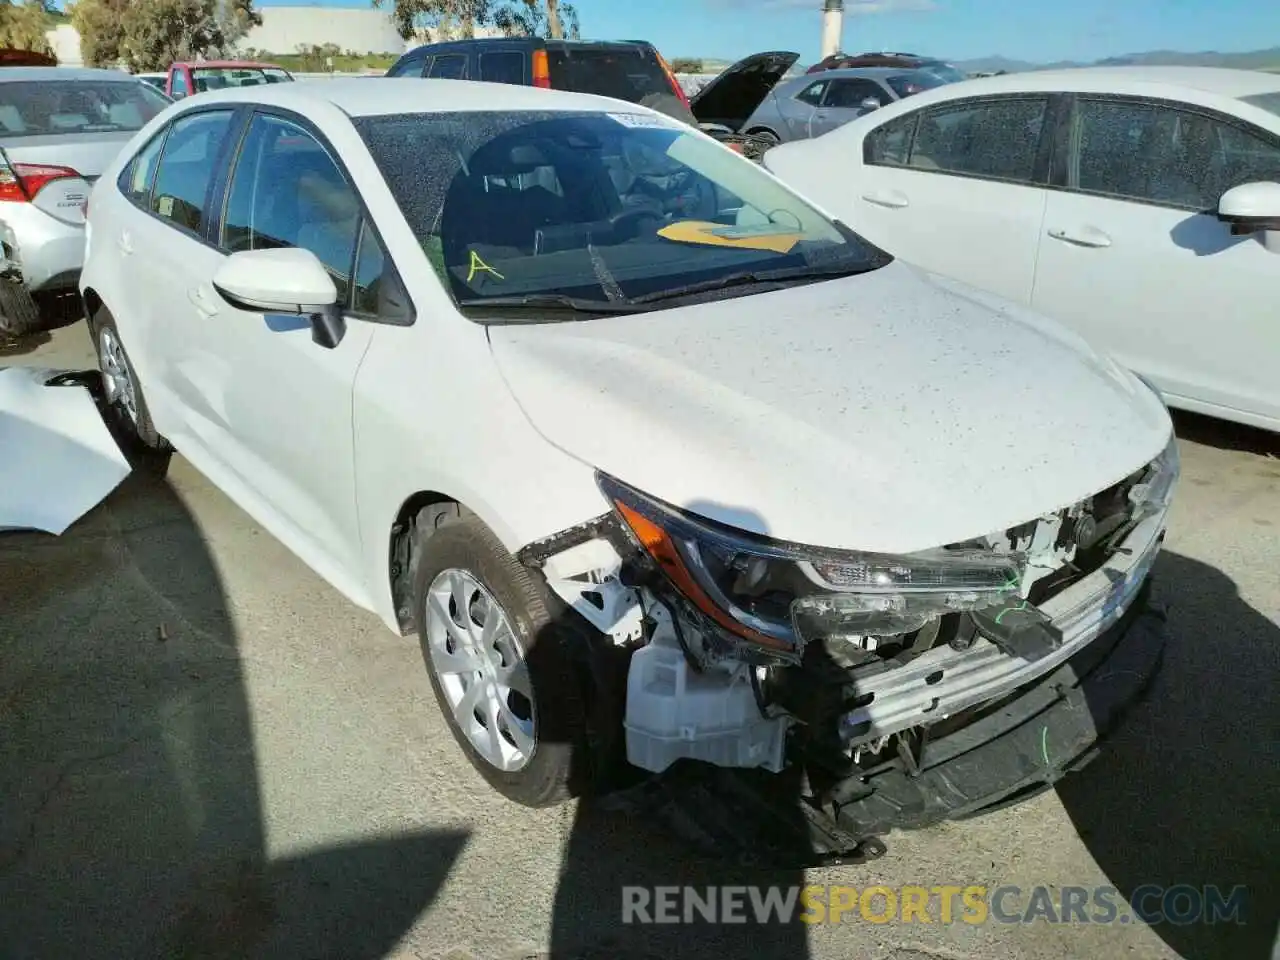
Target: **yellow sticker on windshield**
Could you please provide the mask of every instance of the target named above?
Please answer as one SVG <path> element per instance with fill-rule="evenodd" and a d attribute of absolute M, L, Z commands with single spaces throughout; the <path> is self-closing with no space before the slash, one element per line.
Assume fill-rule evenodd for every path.
<path fill-rule="evenodd" d="M 505 280 L 504 276 L 489 265 L 473 249 L 470 253 L 469 271 L 466 282 L 469 284 L 473 281 L 477 273 L 484 272 L 491 274 L 499 280 Z"/>
<path fill-rule="evenodd" d="M 667 226 L 657 231 L 658 235 L 676 242 L 723 246 L 742 249 L 764 250 L 782 254 L 788 253 L 803 237 L 803 233 L 790 230 L 779 230 L 776 225 L 766 225 L 763 229 L 750 227 L 741 228 L 703 221 L 681 221 Z"/>

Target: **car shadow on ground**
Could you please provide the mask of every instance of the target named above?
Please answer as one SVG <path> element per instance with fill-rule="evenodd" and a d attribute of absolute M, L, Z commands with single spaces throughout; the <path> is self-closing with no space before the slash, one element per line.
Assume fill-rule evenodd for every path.
<path fill-rule="evenodd" d="M 0 535 L 0 775 L 0 951 L 7 960 L 44 960 L 48 958 L 327 958 L 361 960 L 387 956 L 434 898 L 465 843 L 465 834 L 429 832 L 378 838 L 273 859 L 268 849 L 255 756 L 253 722 L 238 641 L 219 577 L 200 530 L 168 482 L 135 471 L 111 496 L 61 537 L 11 532 Z"/>
<path fill-rule="evenodd" d="M 1185 899 L 1166 905 L 1173 917 L 1152 927 L 1181 957 L 1269 957 L 1280 917 L 1280 835 L 1276 830 L 1275 803 L 1280 794 L 1280 714 L 1276 710 L 1274 685 L 1280 663 L 1280 627 L 1242 600 L 1234 583 L 1218 569 L 1167 551 L 1156 566 L 1157 597 L 1168 606 L 1169 637 L 1162 668 L 1143 703 L 1122 723 L 1093 762 L 1058 785 L 1058 795 L 1095 861 L 1126 900 L 1149 884 L 1167 888 L 1186 884 L 1203 894 L 1204 887 L 1215 884 L 1226 897 L 1240 884 L 1248 889 L 1241 922 L 1208 923 Z M 1158 910 L 1161 896 L 1146 896 L 1141 906 Z"/>
<path fill-rule="evenodd" d="M 1246 452 L 1280 459 L 1280 434 L 1237 423 L 1183 411 L 1171 411 L 1177 436 L 1181 439 L 1225 450 Z"/>

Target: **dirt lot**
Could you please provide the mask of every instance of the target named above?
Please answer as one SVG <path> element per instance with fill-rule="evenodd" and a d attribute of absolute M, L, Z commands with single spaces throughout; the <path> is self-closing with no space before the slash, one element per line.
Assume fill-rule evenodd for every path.
<path fill-rule="evenodd" d="M 1154 688 L 1101 758 L 1048 794 L 980 820 L 888 838 L 889 855 L 871 865 L 809 871 L 806 883 L 1115 886 L 1124 895 L 1143 883 L 1249 885 L 1253 897 L 1245 926 L 874 924 L 777 928 L 621 927 L 621 884 L 800 883 L 800 874 L 753 876 L 691 859 L 679 844 L 649 824 L 578 807 L 533 812 L 510 805 L 488 790 L 462 758 L 435 706 L 416 646 L 352 607 L 178 458 L 165 482 L 135 476 L 61 539 L 12 533 L 0 541 L 0 956 L 17 960 L 75 957 L 519 958 L 760 957 L 1243 957 L 1269 954 L 1280 902 L 1276 805 L 1280 792 L 1280 713 L 1274 697 L 1280 630 L 1280 440 L 1199 419 L 1179 419 L 1185 472 L 1166 553 L 1155 573 L 1173 628 L 1165 666 Z M 92 366 L 87 334 L 78 324 L 30 350 L 12 351 L 0 363 Z"/>

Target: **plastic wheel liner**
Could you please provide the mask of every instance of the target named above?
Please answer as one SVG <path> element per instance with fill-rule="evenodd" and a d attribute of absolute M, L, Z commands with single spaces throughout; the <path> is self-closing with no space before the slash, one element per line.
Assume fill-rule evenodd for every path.
<path fill-rule="evenodd" d="M 130 472 L 130 466 L 104 421 L 89 386 L 97 381 L 97 373 L 14 366 L 0 368 L 0 530 L 36 530 L 58 535 L 105 498 Z"/>

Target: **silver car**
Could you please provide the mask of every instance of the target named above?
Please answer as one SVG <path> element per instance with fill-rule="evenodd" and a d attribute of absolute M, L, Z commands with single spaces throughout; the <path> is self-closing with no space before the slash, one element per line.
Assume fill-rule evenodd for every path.
<path fill-rule="evenodd" d="M 49 311 L 40 309 L 61 294 L 75 294 L 84 254 L 85 209 L 94 180 L 132 136 L 172 101 L 155 89 L 125 73 L 113 70 L 33 67 L 0 68 L 0 335 L 19 335 L 39 328 Z"/>
<path fill-rule="evenodd" d="M 932 70 L 885 67 L 863 67 L 829 70 L 785 80 L 770 90 L 743 125 L 742 132 L 779 143 L 820 136 L 870 111 L 925 90 L 951 82 Z"/>

